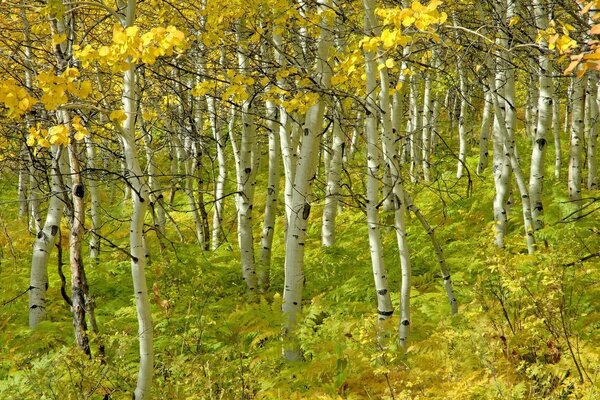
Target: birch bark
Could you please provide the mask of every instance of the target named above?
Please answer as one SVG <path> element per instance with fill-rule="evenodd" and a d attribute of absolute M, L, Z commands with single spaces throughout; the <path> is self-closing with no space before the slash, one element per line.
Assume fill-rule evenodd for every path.
<path fill-rule="evenodd" d="M 537 111 L 537 124 L 532 133 L 534 140 L 531 161 L 529 185 L 529 189 L 534 227 L 537 230 L 542 228 L 543 223 L 539 218 L 543 214 L 542 191 L 543 187 L 545 163 L 544 164 L 547 144 L 547 133 L 549 129 L 551 121 L 553 94 L 553 86 L 551 76 L 552 65 L 548 56 L 545 51 L 547 44 L 544 38 L 540 44 L 543 50 L 538 58 L 539 66 L 539 92 L 536 99 L 538 102 L 536 107 L 532 111 L 533 116 Z M 541 0 L 533 0 L 533 6 L 538 30 L 546 30 L 548 25 L 546 6 Z"/>
<path fill-rule="evenodd" d="M 144 240 L 144 219 L 149 198 L 149 190 L 139 162 L 137 146 L 135 140 L 135 133 L 137 106 L 135 99 L 137 94 L 136 65 L 128 59 L 128 68 L 124 75 L 122 102 L 126 117 L 119 131 L 124 150 L 129 185 L 132 189 L 132 214 L 130 224 L 130 247 L 132 276 L 138 323 L 138 332 L 140 363 L 136 387 L 132 397 L 136 400 L 144 400 L 150 398 L 150 389 L 153 373 L 154 358 L 152 317 L 145 274 L 146 260 L 146 252 Z M 134 26 L 136 16 L 136 0 L 128 0 L 125 12 L 125 18 L 121 21 L 124 27 Z"/>
<path fill-rule="evenodd" d="M 64 156 L 63 151 L 57 146 L 52 146 L 50 151 L 51 157 L 51 192 L 49 196 L 48 207 L 45 221 L 42 229 L 38 231 L 33 247 L 32 260 L 30 279 L 29 302 L 29 326 L 34 329 L 46 316 L 46 292 L 48 288 L 48 281 L 47 268 L 48 260 L 59 232 L 64 209 L 64 204 L 60 196 L 63 189 L 61 178 L 62 171 L 59 162 L 59 158 Z"/>
<path fill-rule="evenodd" d="M 579 78 L 574 78 L 573 93 L 571 98 L 572 108 L 569 157 L 568 174 L 568 193 L 569 199 L 575 206 L 579 207 L 581 203 L 581 181 L 582 177 L 581 172 L 581 143 L 583 134 L 584 120 L 584 110 L 585 88 L 587 85 L 587 74 Z"/>
<path fill-rule="evenodd" d="M 285 316 L 284 330 L 288 339 L 284 345 L 284 356 L 289 360 L 297 360 L 301 357 L 299 349 L 293 339 L 289 340 L 296 328 L 298 315 L 301 310 L 304 281 L 304 255 L 306 231 L 311 207 L 310 202 L 311 183 L 316 167 L 316 157 L 319 148 L 325 104 L 321 96 L 314 105 L 310 107 L 306 114 L 302 135 L 302 143 L 298 158 L 293 184 L 293 193 L 290 210 L 290 216 L 286 238 L 285 271 L 283 299 L 282 310 Z M 316 63 L 317 81 L 322 88 L 329 88 L 332 73 L 328 62 L 330 50 L 333 43 L 330 26 L 322 15 L 323 11 L 332 8 L 331 0 L 318 1 L 318 11 L 321 16 L 319 24 L 321 28 L 317 45 L 317 58 Z"/>

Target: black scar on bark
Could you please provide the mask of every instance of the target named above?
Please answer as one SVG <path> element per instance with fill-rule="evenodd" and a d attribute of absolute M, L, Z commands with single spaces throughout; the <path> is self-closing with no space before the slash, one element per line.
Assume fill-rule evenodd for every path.
<path fill-rule="evenodd" d="M 271 196 L 274 194 L 275 190 L 271 187 L 270 187 L 266 190 L 268 191 L 268 195 Z"/>
<path fill-rule="evenodd" d="M 391 311 L 384 311 L 378 310 L 378 314 L 384 316 L 389 316 L 393 315 L 393 310 Z"/>
<path fill-rule="evenodd" d="M 298 303 L 297 302 L 293 302 L 293 305 L 297 305 Z"/>
<path fill-rule="evenodd" d="M 539 139 L 535 141 L 538 145 L 539 150 L 542 150 L 546 145 L 546 139 L 542 138 Z"/>
<path fill-rule="evenodd" d="M 244 171 L 247 175 L 248 174 L 251 172 L 251 168 L 250 167 L 247 167 L 247 169 L 246 167 Z"/>
<path fill-rule="evenodd" d="M 387 294 L 388 290 L 386 289 L 380 289 L 382 290 L 378 290 L 377 292 L 379 295 L 383 295 Z"/>
<path fill-rule="evenodd" d="M 74 188 L 74 194 L 76 197 L 83 198 L 84 196 L 84 188 L 83 184 L 77 184 Z"/>
<path fill-rule="evenodd" d="M 305 221 L 309 216 L 311 207 L 309 203 L 305 203 L 304 206 L 302 216 Z"/>
<path fill-rule="evenodd" d="M 404 326 L 409 326 L 410 324 L 411 323 L 407 320 L 404 320 L 400 323 Z"/>
<path fill-rule="evenodd" d="M 37 238 L 40 239 L 43 237 L 43 231 L 39 231 L 37 235 Z"/>
<path fill-rule="evenodd" d="M 52 225 L 51 228 L 51 235 L 54 236 L 58 233 L 59 227 L 56 225 Z"/>

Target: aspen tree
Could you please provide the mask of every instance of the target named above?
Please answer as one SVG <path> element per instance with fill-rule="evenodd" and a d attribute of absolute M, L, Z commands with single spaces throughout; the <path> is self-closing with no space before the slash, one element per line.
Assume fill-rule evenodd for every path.
<path fill-rule="evenodd" d="M 289 360 L 297 360 L 301 357 L 298 347 L 293 343 L 293 333 L 297 324 L 298 315 L 301 310 L 304 281 L 304 255 L 306 231 L 311 207 L 310 202 L 311 184 L 316 168 L 316 162 L 320 141 L 325 104 L 323 98 L 319 97 L 315 104 L 310 107 L 306 113 L 304 125 L 302 129 L 302 140 L 293 181 L 293 191 L 286 237 L 284 286 L 282 310 L 286 318 L 284 328 L 287 337 L 292 339 L 284 343 L 284 356 Z M 318 3 L 320 33 L 317 41 L 316 80 L 320 86 L 326 89 L 329 87 L 332 73 L 328 61 L 333 42 L 331 32 L 331 27 L 325 12 L 332 9 L 332 4 L 330 0 L 323 0 Z"/>
<path fill-rule="evenodd" d="M 279 191 L 280 169 L 280 160 L 281 156 L 280 152 L 279 123 L 277 113 L 277 106 L 272 98 L 268 97 L 265 101 L 265 112 L 266 126 L 268 137 L 268 171 L 267 194 L 264 215 L 263 226 L 260 244 L 260 253 L 257 268 L 257 283 L 260 290 L 264 292 L 269 286 L 270 280 L 269 276 L 270 272 L 271 256 L 273 240 L 275 229 L 275 223 Z M 268 72 L 268 61 L 270 58 L 266 44 L 263 42 L 261 46 L 261 55 L 263 58 L 263 68 Z M 266 94 L 270 91 L 271 85 L 267 84 L 264 89 Z"/>
<path fill-rule="evenodd" d="M 584 110 L 585 88 L 587 85 L 587 74 L 579 78 L 573 77 L 573 93 L 571 98 L 572 108 L 569 155 L 568 174 L 568 193 L 569 199 L 575 206 L 579 207 L 581 198 L 581 181 L 582 177 L 581 166 L 581 144 L 583 136 L 584 120 Z"/>
<path fill-rule="evenodd" d="M 59 158 L 64 157 L 64 151 L 55 144 L 50 150 L 52 166 L 50 171 L 51 187 L 51 191 L 48 202 L 48 207 L 45 221 L 41 230 L 37 232 L 36 239 L 33 246 L 29 296 L 29 326 L 34 329 L 46 316 L 46 293 L 48 286 L 48 279 L 47 270 L 48 260 L 60 230 L 60 222 L 62 218 L 64 209 L 64 203 L 60 197 L 63 187 L 61 179 L 62 172 Z"/>
<path fill-rule="evenodd" d="M 542 50 L 538 58 L 539 66 L 539 92 L 536 99 L 538 102 L 535 108 L 531 112 L 533 117 L 537 111 L 537 124 L 535 128 L 531 133 L 534 140 L 531 159 L 529 186 L 529 193 L 531 197 L 532 218 L 534 222 L 534 228 L 537 230 L 542 227 L 542 221 L 538 219 L 543 213 L 542 192 L 544 177 L 544 171 L 545 167 L 544 163 L 547 144 L 547 133 L 550 127 L 552 115 L 553 87 L 551 76 L 552 65 L 547 54 Z M 533 9 L 538 30 L 542 30 L 547 29 L 548 24 L 546 6 L 543 0 L 533 0 Z M 542 34 L 542 41 L 540 44 L 544 50 L 547 44 Z"/>
<path fill-rule="evenodd" d="M 479 160 L 477 168 L 477 174 L 482 174 L 487 167 L 489 155 L 489 140 L 493 122 L 492 101 L 491 97 L 492 95 L 489 89 L 485 89 L 484 102 L 479 142 Z"/>
<path fill-rule="evenodd" d="M 588 78 L 588 86 L 586 98 L 585 127 L 585 135 L 587 146 L 586 158 L 587 162 L 587 188 L 590 190 L 596 190 L 598 187 L 598 172 L 597 165 L 596 148 L 598 136 L 599 117 L 598 100 L 598 92 L 599 88 L 597 75 L 591 73 Z"/>
<path fill-rule="evenodd" d="M 394 311 L 391 300 L 387 279 L 387 274 L 384 263 L 383 250 L 379 226 L 380 224 L 378 207 L 379 201 L 380 162 L 381 158 L 378 134 L 377 104 L 375 94 L 377 83 L 377 75 L 376 54 L 372 51 L 365 50 L 366 97 L 366 111 L 365 136 L 367 147 L 367 163 L 366 208 L 371 261 L 377 297 L 377 308 L 380 321 L 390 317 Z M 365 16 L 364 28 L 366 36 L 373 36 L 375 23 L 374 10 L 376 3 L 372 0 L 363 0 Z"/>

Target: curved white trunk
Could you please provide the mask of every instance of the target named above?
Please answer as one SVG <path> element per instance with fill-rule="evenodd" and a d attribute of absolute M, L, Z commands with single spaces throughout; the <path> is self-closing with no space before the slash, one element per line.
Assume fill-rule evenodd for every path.
<path fill-rule="evenodd" d="M 42 229 L 37 232 L 37 236 L 33 246 L 32 261 L 30 276 L 29 305 L 29 327 L 34 328 L 46 317 L 46 304 L 45 297 L 48 286 L 47 263 L 60 229 L 60 223 L 64 209 L 64 203 L 60 195 L 63 189 L 61 178 L 62 171 L 60 165 L 59 158 L 64 156 L 63 151 L 54 145 L 51 150 L 52 159 L 51 176 L 51 192 L 49 197 L 47 215 Z"/>
<path fill-rule="evenodd" d="M 518 187 L 522 201 L 522 207 L 525 231 L 526 240 L 529 254 L 533 254 L 535 250 L 535 244 L 534 229 L 531 214 L 531 205 L 526 183 L 517 158 L 514 149 L 509 146 L 509 133 L 506 124 L 498 124 L 500 135 L 499 139 L 503 142 L 505 155 L 509 158 L 512 170 L 514 174 Z M 500 105 L 499 96 L 496 90 L 495 79 L 491 76 L 489 80 L 493 96 L 494 110 L 498 119 L 504 119 L 503 112 Z"/>
<path fill-rule="evenodd" d="M 458 304 L 455 296 L 453 292 L 453 285 L 449 269 L 447 265 L 443 250 L 435 234 L 435 230 L 429 223 L 418 207 L 415 206 L 409 194 L 405 192 L 405 196 L 407 208 L 414 213 L 417 218 L 429 236 L 435 251 L 438 262 L 440 266 L 441 275 L 443 279 L 443 283 L 451 310 L 451 315 L 458 313 Z"/>

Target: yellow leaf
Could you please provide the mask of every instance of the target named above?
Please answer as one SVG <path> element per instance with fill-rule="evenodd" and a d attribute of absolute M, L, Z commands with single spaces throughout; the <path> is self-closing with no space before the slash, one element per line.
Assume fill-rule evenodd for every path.
<path fill-rule="evenodd" d="M 65 42 L 67 38 L 66 34 L 54 34 L 52 37 L 52 42 L 53 46 L 56 46 L 60 44 Z"/>
<path fill-rule="evenodd" d="M 386 67 L 391 69 L 392 68 L 395 66 L 395 60 L 392 58 L 388 58 L 385 62 Z"/>
<path fill-rule="evenodd" d="M 79 90 L 79 97 L 83 99 L 87 98 L 91 92 L 92 90 L 92 84 L 90 81 L 86 80 L 82 81 Z"/>
<path fill-rule="evenodd" d="M 125 121 L 127 117 L 124 110 L 114 110 L 116 111 L 112 111 L 109 116 L 109 119 L 114 122 L 120 122 Z"/>

